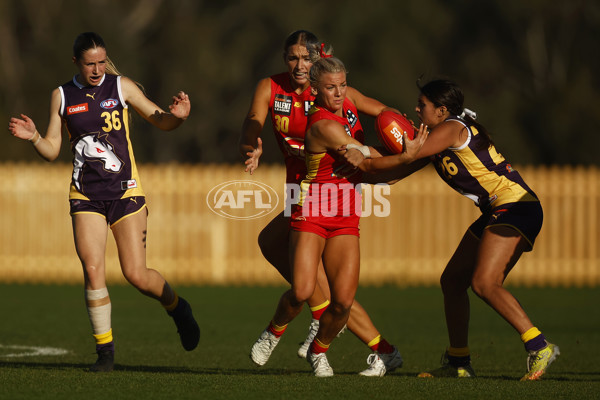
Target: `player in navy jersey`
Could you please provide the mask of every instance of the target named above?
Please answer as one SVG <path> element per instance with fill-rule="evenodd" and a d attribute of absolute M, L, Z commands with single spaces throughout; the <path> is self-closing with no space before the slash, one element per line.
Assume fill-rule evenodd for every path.
<path fill-rule="evenodd" d="M 105 255 L 108 227 L 112 230 L 117 245 L 123 276 L 142 293 L 159 301 L 174 320 L 183 346 L 188 351 L 194 350 L 199 341 L 200 331 L 189 304 L 176 294 L 159 272 L 146 266 L 147 209 L 132 150 L 129 134 L 129 105 L 150 123 L 162 130 L 173 130 L 189 117 L 190 103 L 187 93 L 180 92 L 174 97 L 168 113 L 148 99 L 136 83 L 120 74 L 108 57 L 103 39 L 97 33 L 85 32 L 76 37 L 73 48 L 73 60 L 79 71 L 71 80 L 54 90 L 51 95 L 50 118 L 46 134 L 42 136 L 31 119 L 25 115 L 9 120 L 9 131 L 17 138 L 29 140 L 42 158 L 51 162 L 58 157 L 62 141 L 61 134 L 63 124 L 68 135 L 73 156 L 73 171 L 69 196 L 75 246 L 83 267 L 86 305 L 96 344 L 97 360 L 89 370 L 96 372 L 105 372 L 113 370 L 115 349 L 111 321 L 111 304 L 105 280 Z"/>
<path fill-rule="evenodd" d="M 246 158 L 246 171 L 252 174 L 258 167 L 262 151 L 262 141 L 260 137 L 266 118 L 270 114 L 276 140 L 285 158 L 286 172 L 286 183 L 298 184 L 306 177 L 306 167 L 304 155 L 304 137 L 306 130 L 308 111 L 315 97 L 311 92 L 308 74 L 312 64 L 309 54 L 309 49 L 319 54 L 322 46 L 314 34 L 303 29 L 291 33 L 285 41 L 283 58 L 288 70 L 284 72 L 262 79 L 257 85 L 249 111 L 244 121 L 240 141 L 240 151 Z M 364 376 L 380 376 L 402 365 L 402 359 L 398 350 L 381 335 L 362 306 L 356 300 L 353 305 L 348 324 L 349 329 L 374 352 L 368 358 L 369 367 L 360 373 Z M 287 281 L 291 283 L 291 273 L 289 259 L 289 218 L 282 212 L 271 221 L 260 233 L 258 242 L 263 255 L 280 273 Z M 330 294 L 326 276 L 321 265 L 318 274 L 318 282 L 314 292 L 307 302 L 311 310 L 312 318 L 307 338 L 298 351 L 299 356 L 305 358 L 310 344 L 318 330 L 320 317 L 328 307 Z M 355 110 L 373 116 L 386 109 L 391 109 L 380 102 L 364 95 L 355 89 L 348 87 L 348 96 L 355 103 Z M 263 345 L 267 341 L 263 341 L 254 345 L 251 355 L 252 360 L 259 365 L 266 363 L 273 347 Z M 359 124 L 357 116 L 347 109 L 345 114 Z M 358 140 L 363 141 L 362 129 L 360 129 Z M 269 332 L 265 331 L 262 336 L 269 337 Z"/>
<path fill-rule="evenodd" d="M 434 80 L 421 87 L 416 110 L 421 121 L 432 130 L 418 156 L 421 160 L 397 169 L 400 178 L 426 165 L 428 157 L 434 165 L 440 177 L 454 189 L 475 202 L 482 214 L 468 229 L 441 276 L 441 282 L 450 345 L 445 354 L 442 367 L 430 372 L 422 373 L 422 377 L 450 376 L 457 377 L 474 377 L 468 344 L 469 304 L 468 292 L 469 287 L 508 322 L 520 335 L 528 355 L 528 371 L 521 380 L 538 380 L 560 353 L 558 346 L 548 342 L 538 328 L 534 326 L 520 304 L 510 292 L 503 287 L 503 283 L 523 252 L 531 251 L 542 224 L 543 216 L 541 204 L 535 193 L 525 183 L 521 176 L 496 149 L 486 129 L 475 120 L 477 114 L 463 107 L 464 97 L 461 89 L 453 82 L 446 80 Z M 365 160 L 364 164 L 372 164 L 381 160 Z"/>

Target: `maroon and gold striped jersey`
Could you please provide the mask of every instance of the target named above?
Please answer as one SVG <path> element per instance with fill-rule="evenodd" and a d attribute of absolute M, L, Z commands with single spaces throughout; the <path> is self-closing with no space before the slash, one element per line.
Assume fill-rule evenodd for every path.
<path fill-rule="evenodd" d="M 460 118 L 452 117 L 446 121 L 456 121 L 464 125 L 468 133 L 468 137 L 464 144 L 457 148 L 448 148 L 432 157 L 435 168 L 441 178 L 453 189 L 474 201 L 476 205 L 484 211 L 492 207 L 496 207 L 503 204 L 521 201 L 538 201 L 537 196 L 525 183 L 521 176 L 505 159 L 496 149 L 494 145 L 488 146 L 486 142 L 482 143 L 482 138 L 476 128 Z"/>
<path fill-rule="evenodd" d="M 73 171 L 69 198 L 87 200 L 114 200 L 134 196 L 144 196 L 134 158 L 129 135 L 129 124 L 128 107 L 123 98 L 120 76 L 105 74 L 101 82 L 96 86 L 82 86 L 75 78 L 59 87 L 61 98 L 60 114 L 68 132 L 73 158 Z"/>

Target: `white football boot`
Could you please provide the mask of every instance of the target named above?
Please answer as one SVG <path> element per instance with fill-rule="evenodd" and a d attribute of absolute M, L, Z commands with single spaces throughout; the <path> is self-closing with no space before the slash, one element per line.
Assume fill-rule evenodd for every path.
<path fill-rule="evenodd" d="M 269 360 L 270 356 L 277 345 L 281 337 L 277 337 L 267 329 L 265 329 L 257 340 L 253 346 L 251 350 L 250 357 L 253 362 L 259 366 L 263 366 Z"/>
<path fill-rule="evenodd" d="M 307 361 L 311 364 L 315 377 L 330 377 L 334 375 L 333 370 L 330 366 L 327 358 L 325 353 L 314 354 L 309 350 L 307 353 Z"/>
<path fill-rule="evenodd" d="M 387 354 L 383 354 L 376 352 L 369 355 L 367 359 L 369 366 L 367 369 L 358 374 L 362 376 L 372 376 L 381 377 L 397 368 L 402 367 L 403 361 L 401 354 L 394 345 L 394 351 Z"/>
<path fill-rule="evenodd" d="M 317 333 L 319 329 L 319 320 L 313 318 L 309 327 L 309 331 L 307 336 L 303 344 L 299 348 L 297 353 L 298 357 L 306 359 L 308 350 Z"/>

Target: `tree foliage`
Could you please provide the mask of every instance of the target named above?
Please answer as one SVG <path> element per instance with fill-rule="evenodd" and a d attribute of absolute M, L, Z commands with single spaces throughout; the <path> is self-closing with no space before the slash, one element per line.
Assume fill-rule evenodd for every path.
<path fill-rule="evenodd" d="M 71 62 L 73 39 L 82 31 L 100 32 L 107 44 L 109 55 L 124 74 L 141 83 L 151 99 L 164 108 L 179 89 L 190 93 L 193 115 L 176 132 L 162 133 L 137 117 L 131 133 L 138 162 L 241 162 L 236 141 L 258 79 L 285 70 L 282 62 L 283 40 L 292 31 L 303 28 L 316 33 L 349 68 L 348 83 L 368 95 L 404 111 L 415 120 L 416 81 L 446 76 L 458 82 L 465 92 L 466 106 L 477 111 L 481 122 L 490 130 L 499 148 L 514 164 L 599 164 L 593 149 L 600 144 L 600 113 L 595 112 L 600 89 L 598 43 L 600 20 L 600 3 L 580 0 L 551 4 L 540 0 L 479 1 L 453 0 L 390 1 L 374 0 L 367 2 L 357 0 L 321 2 L 314 0 L 292 3 L 263 0 L 243 1 L 159 0 L 77 0 L 1 0 L 0 7 L 0 115 L 6 122 L 10 116 L 25 113 L 33 118 L 41 132 L 45 131 L 48 116 L 49 96 L 52 89 L 70 79 L 76 71 Z M 0 138 L 0 161 L 37 160 L 29 145 L 4 134 Z M 265 147 L 264 161 L 277 161 L 281 159 L 268 125 L 264 129 Z M 362 117 L 370 142 L 374 141 L 372 118 Z M 60 158 L 68 162 L 71 153 L 64 148 Z"/>

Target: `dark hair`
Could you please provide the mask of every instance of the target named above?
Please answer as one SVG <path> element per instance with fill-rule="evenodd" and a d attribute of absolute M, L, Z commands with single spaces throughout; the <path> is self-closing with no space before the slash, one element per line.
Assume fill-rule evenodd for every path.
<path fill-rule="evenodd" d="M 94 32 L 85 32 L 78 35 L 73 45 L 73 55 L 77 60 L 81 59 L 84 52 L 90 49 L 100 47 L 106 49 L 105 44 L 101 36 Z"/>
<path fill-rule="evenodd" d="M 290 47 L 297 44 L 304 45 L 310 53 L 312 50 L 320 48 L 320 44 L 316 36 L 312 33 L 308 31 L 304 30 L 297 30 L 288 35 L 284 43 L 284 55 L 286 55 Z"/>
<path fill-rule="evenodd" d="M 104 41 L 100 35 L 94 32 L 85 32 L 78 35 L 74 42 L 73 47 L 73 54 L 76 60 L 80 60 L 85 52 L 91 49 L 98 48 L 104 48 L 106 51 L 106 46 Z M 107 56 L 106 61 L 106 73 L 113 75 L 122 75 L 117 69 L 113 62 Z"/>
<path fill-rule="evenodd" d="M 420 80 L 417 80 L 417 86 L 422 94 L 437 107 L 445 106 L 450 114 L 454 116 L 462 116 L 464 109 L 464 94 L 458 85 L 452 81 L 444 79 L 433 80 L 420 87 Z M 470 125 L 475 127 L 484 140 L 482 146 L 488 148 L 494 144 L 486 128 L 479 123 L 469 115 L 465 115 L 460 117 Z"/>

